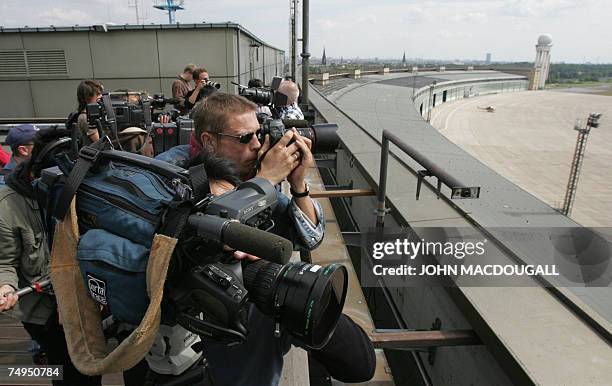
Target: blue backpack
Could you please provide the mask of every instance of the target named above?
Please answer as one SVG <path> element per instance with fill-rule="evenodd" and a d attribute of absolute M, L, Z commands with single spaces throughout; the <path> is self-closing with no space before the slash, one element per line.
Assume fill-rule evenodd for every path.
<path fill-rule="evenodd" d="M 54 219 L 63 219 L 75 194 L 80 238 L 77 250 L 77 260 L 90 296 L 98 303 L 108 308 L 114 319 L 133 324 L 139 324 L 147 309 L 149 302 L 146 287 L 146 269 L 152 241 L 157 232 L 177 237 L 189 211 L 187 206 L 191 197 L 191 191 L 187 171 L 164 162 L 129 153 L 114 151 L 101 151 L 91 147 L 83 147 L 69 174 L 65 165 L 61 173 L 58 168 L 43 171 L 37 190 L 47 192 L 47 213 L 54 213 Z"/>

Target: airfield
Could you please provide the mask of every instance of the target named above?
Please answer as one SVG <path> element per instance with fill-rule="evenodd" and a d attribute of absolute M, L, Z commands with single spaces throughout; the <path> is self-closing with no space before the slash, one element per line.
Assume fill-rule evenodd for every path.
<path fill-rule="evenodd" d="M 583 126 L 589 113 L 595 112 L 603 114 L 598 128 L 592 129 L 588 139 L 586 151 L 573 208 L 570 217 L 584 226 L 601 227 L 612 227 L 612 180 L 609 176 L 612 159 L 612 97 L 588 93 L 554 91 L 529 91 L 481 96 L 444 103 L 432 110 L 431 123 L 443 135 L 499 174 L 555 208 L 562 206 L 578 132 L 573 129 L 577 118 L 581 118 Z M 486 112 L 485 107 L 494 107 L 494 112 Z"/>

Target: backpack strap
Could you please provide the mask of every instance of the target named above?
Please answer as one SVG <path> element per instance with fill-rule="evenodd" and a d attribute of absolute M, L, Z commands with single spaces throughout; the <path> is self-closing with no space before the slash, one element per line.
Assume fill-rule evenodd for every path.
<path fill-rule="evenodd" d="M 54 215 L 58 219 L 64 219 L 67 213 L 71 203 L 81 183 L 92 166 L 96 163 L 100 152 L 110 147 L 107 139 L 104 136 L 102 139 L 89 146 L 83 146 L 79 152 L 77 161 L 70 173 L 68 177 L 65 185 L 60 195 L 59 200 Z"/>
<path fill-rule="evenodd" d="M 154 343 L 161 319 L 161 304 L 164 286 L 171 257 L 178 239 L 159 234 L 155 236 L 152 245 L 146 272 L 147 290 L 150 300 L 149 306 L 140 324 L 125 340 L 109 353 L 106 349 L 106 342 L 102 329 L 102 322 L 98 305 L 88 294 L 76 257 L 76 253 L 79 235 L 75 204 L 76 200 L 72 200 L 66 217 L 57 224 L 52 248 L 50 269 L 53 286 L 56 296 L 61 320 L 65 332 L 68 349 L 72 362 L 79 371 L 88 375 L 97 375 L 124 371 L 134 366 L 143 359 Z"/>

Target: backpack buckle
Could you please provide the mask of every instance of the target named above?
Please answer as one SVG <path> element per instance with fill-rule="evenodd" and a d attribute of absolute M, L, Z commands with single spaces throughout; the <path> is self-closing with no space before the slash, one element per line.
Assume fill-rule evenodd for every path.
<path fill-rule="evenodd" d="M 184 183 L 177 178 L 172 180 L 172 186 L 178 198 L 179 198 L 183 201 L 188 201 L 192 199 L 193 195 L 193 194 L 192 190 L 190 186 Z"/>
<path fill-rule="evenodd" d="M 82 158 L 93 163 L 95 163 L 99 155 L 100 151 L 100 150 L 94 148 L 89 146 L 83 146 L 79 152 L 79 158 Z"/>

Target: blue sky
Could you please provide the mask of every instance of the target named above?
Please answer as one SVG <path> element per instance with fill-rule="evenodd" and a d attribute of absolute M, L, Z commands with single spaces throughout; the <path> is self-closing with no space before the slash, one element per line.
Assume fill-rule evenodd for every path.
<path fill-rule="evenodd" d="M 612 25 L 609 20 L 612 13 L 612 0 L 491 0 L 481 1 L 445 0 L 417 1 L 381 0 L 375 1 L 353 0 L 310 0 L 311 28 L 310 44 L 312 54 L 320 58 L 324 45 L 328 56 L 349 58 L 360 57 L 400 58 L 405 50 L 407 58 L 416 57 L 438 59 L 484 59 L 486 53 L 491 52 L 493 60 L 516 61 L 532 61 L 535 56 L 535 43 L 539 34 L 548 33 L 553 37 L 552 61 L 612 63 Z M 133 5 L 138 1 L 140 14 L 145 23 L 167 23 L 167 16 L 161 11 L 152 8 L 152 0 L 20 0 L 2 0 L 0 6 L 0 25 L 7 27 L 61 25 L 88 25 L 112 22 L 120 24 L 136 22 L 136 11 Z M 233 21 L 239 23 L 270 44 L 287 50 L 289 0 L 226 0 L 222 2 L 209 0 L 185 0 L 185 10 L 177 13 L 177 20 L 184 23 Z"/>

